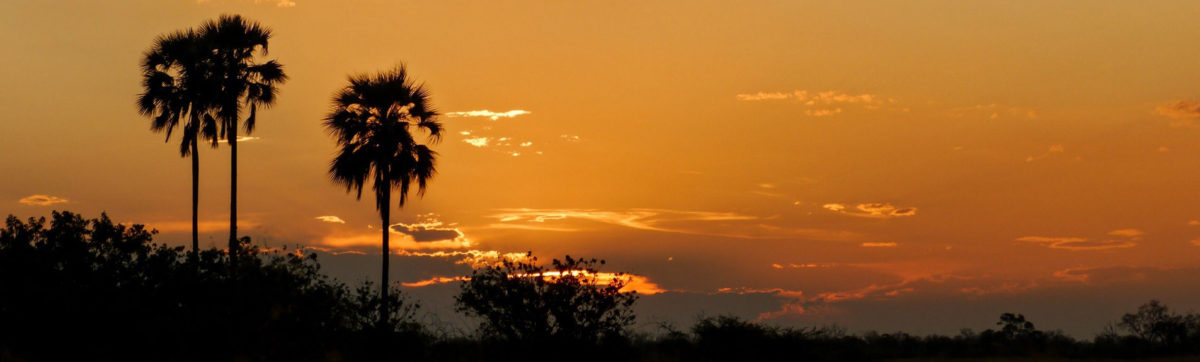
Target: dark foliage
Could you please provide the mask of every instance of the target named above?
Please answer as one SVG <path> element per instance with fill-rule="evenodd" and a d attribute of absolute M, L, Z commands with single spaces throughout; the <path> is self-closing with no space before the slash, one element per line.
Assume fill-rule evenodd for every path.
<path fill-rule="evenodd" d="M 597 269 L 604 261 L 593 259 L 578 259 L 567 256 L 562 260 L 554 259 L 550 268 L 537 264 L 537 258 L 527 255 L 526 259 L 517 261 L 503 259 L 499 265 L 476 269 L 469 280 L 463 283 L 461 293 L 456 299 L 458 310 L 481 319 L 480 331 L 485 337 L 511 341 L 522 341 L 596 342 L 602 339 L 623 337 L 634 319 L 631 308 L 637 297 L 634 292 L 621 292 L 628 281 L 619 274 L 602 285 Z"/>
<path fill-rule="evenodd" d="M 369 284 L 352 289 L 321 274 L 315 255 L 288 253 L 261 253 L 247 246 L 236 274 L 231 271 L 228 255 L 220 250 L 204 250 L 196 260 L 186 257 L 181 249 L 151 243 L 153 233 L 139 225 L 127 226 L 113 223 L 106 215 L 90 220 L 69 212 L 55 212 L 48 225 L 44 218 L 22 221 L 10 215 L 0 233 L 0 360 L 58 361 L 65 360 L 274 360 L 322 360 L 334 356 L 350 357 L 371 352 L 365 340 L 416 336 L 416 326 L 410 321 L 416 305 L 405 304 L 395 292 L 389 325 L 378 325 L 378 301 Z"/>
<path fill-rule="evenodd" d="M 250 246 L 247 238 L 235 273 L 224 250 L 207 250 L 190 259 L 179 248 L 153 244 L 153 230 L 113 223 L 106 215 L 91 220 L 69 212 L 55 212 L 50 220 L 9 217 L 0 233 L 0 361 L 369 361 L 392 360 L 445 361 L 747 361 L 831 361 L 985 359 L 1001 358 L 1050 360 L 1165 357 L 1200 358 L 1200 315 L 1175 313 L 1155 300 L 1124 316 L 1094 340 L 1077 340 L 1055 331 L 1041 331 L 1022 314 L 1002 313 L 996 328 L 977 333 L 965 329 L 956 336 L 916 336 L 902 332 L 849 334 L 836 327 L 778 328 L 727 316 L 701 318 L 686 332 L 668 326 L 654 337 L 629 333 L 635 294 L 622 292 L 621 278 L 601 283 L 597 276 L 598 260 L 567 258 L 542 268 L 532 258 L 479 269 L 463 287 L 458 309 L 482 320 L 478 337 L 448 336 L 432 337 L 412 320 L 417 306 L 400 298 L 399 290 L 389 293 L 389 313 L 380 319 L 378 294 L 368 282 L 351 288 L 322 274 L 315 256 L 284 252 L 263 252 Z"/>

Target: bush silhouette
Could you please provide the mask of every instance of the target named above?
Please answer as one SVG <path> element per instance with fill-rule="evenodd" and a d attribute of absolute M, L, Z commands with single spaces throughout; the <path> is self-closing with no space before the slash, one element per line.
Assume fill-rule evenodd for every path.
<path fill-rule="evenodd" d="M 476 269 L 468 281 L 463 283 L 461 292 L 456 299 L 458 311 L 483 319 L 478 330 L 485 336 L 504 340 L 547 341 L 551 340 L 593 342 L 603 339 L 623 336 L 635 318 L 631 308 L 637 297 L 634 292 L 621 292 L 628 282 L 620 273 L 603 283 L 597 269 L 604 261 L 593 259 L 577 259 L 567 256 L 562 260 L 554 259 L 550 268 L 537 264 L 537 258 L 528 254 L 525 260 L 516 261 L 504 259 L 497 265 Z"/>
<path fill-rule="evenodd" d="M 626 285 L 623 276 L 598 273 L 601 260 L 566 258 L 541 267 L 532 256 L 477 269 L 463 286 L 457 301 L 459 310 L 481 319 L 479 336 L 431 336 L 413 319 L 419 305 L 406 301 L 396 289 L 388 293 L 388 311 L 381 316 L 379 294 L 371 283 L 348 286 L 323 274 L 315 255 L 284 251 L 264 252 L 242 238 L 237 271 L 225 250 L 208 249 L 193 258 L 178 248 L 153 243 L 154 232 L 139 225 L 120 225 L 103 215 L 93 220 L 65 211 L 46 218 L 22 220 L 9 216 L 0 231 L 0 361 L 57 361 L 70 360 L 129 361 L 371 361 L 386 360 L 453 361 L 508 360 L 637 361 L 837 361 L 1018 358 L 1046 359 L 1138 358 L 1172 356 L 1192 358 L 1200 354 L 1200 315 L 1175 313 L 1158 301 L 1149 301 L 1092 340 L 1077 340 L 1056 331 L 1040 331 L 1023 314 L 1002 313 L 996 328 L 977 333 L 965 329 L 956 336 L 915 336 L 903 332 L 850 334 L 837 327 L 781 328 L 728 316 L 700 318 L 687 331 L 666 327 L 667 332 L 655 337 L 632 333 L 634 293 L 621 291 Z"/>
<path fill-rule="evenodd" d="M 113 223 L 106 215 L 90 220 L 69 212 L 54 212 L 48 226 L 44 218 L 22 220 L 9 216 L 0 237 L 0 359 L 37 360 L 70 360 L 85 357 L 90 360 L 197 360 L 266 359 L 309 360 L 331 355 L 355 356 L 364 353 L 358 342 L 385 326 L 392 336 L 414 332 L 411 318 L 415 306 L 395 299 L 389 325 L 376 325 L 378 299 L 367 284 L 352 289 L 322 274 L 314 254 L 264 253 L 245 247 L 236 273 L 230 269 L 229 254 L 219 250 L 205 250 L 195 259 L 186 257 L 182 247 L 170 247 L 152 243 L 153 232 L 139 225 L 127 226 Z"/>

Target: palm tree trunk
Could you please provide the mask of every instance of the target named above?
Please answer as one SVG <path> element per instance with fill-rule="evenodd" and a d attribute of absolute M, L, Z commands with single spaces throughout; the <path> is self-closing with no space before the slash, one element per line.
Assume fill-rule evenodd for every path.
<path fill-rule="evenodd" d="M 227 135 L 231 153 L 231 185 L 230 208 L 230 233 L 229 248 L 232 265 L 236 268 L 237 262 L 237 258 L 240 247 L 237 237 L 237 136 L 237 124 L 235 121 L 232 126 L 228 127 L 228 131 Z"/>
<path fill-rule="evenodd" d="M 198 243 L 198 202 L 199 186 L 198 188 L 199 179 L 198 142 L 197 137 L 193 137 L 190 147 L 192 166 L 192 245 L 192 256 L 194 261 L 198 261 L 199 248 Z"/>
<path fill-rule="evenodd" d="M 389 242 L 390 226 L 390 188 L 387 192 L 380 196 L 382 200 L 381 204 L 382 208 L 380 212 L 382 219 L 382 263 L 381 286 L 380 295 L 381 299 L 380 310 L 380 325 L 383 326 L 387 324 L 389 314 L 388 303 L 389 270 L 390 248 Z"/>

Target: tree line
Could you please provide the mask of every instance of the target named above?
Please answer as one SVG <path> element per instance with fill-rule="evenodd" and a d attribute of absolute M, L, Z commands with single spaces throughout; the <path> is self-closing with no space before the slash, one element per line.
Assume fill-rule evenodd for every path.
<path fill-rule="evenodd" d="M 1038 358 L 1042 360 L 1163 357 L 1200 358 L 1200 314 L 1179 314 L 1154 300 L 1125 315 L 1090 340 L 1078 340 L 1060 332 L 1040 330 L 1022 314 L 1004 313 L 994 328 L 976 332 L 966 329 L 954 336 L 870 332 L 853 335 L 836 326 L 781 328 L 728 316 L 702 317 L 685 330 L 663 324 L 656 333 L 634 331 L 636 293 L 625 291 L 623 278 L 601 283 L 595 276 L 603 260 L 567 257 L 542 264 L 533 256 L 517 260 L 505 259 L 477 269 L 460 286 L 455 308 L 480 323 L 470 335 L 445 333 L 417 322 L 421 305 L 394 288 L 382 295 L 370 281 L 350 285 L 322 274 L 317 255 L 284 250 L 265 252 L 242 237 L 235 264 L 231 253 L 216 248 L 191 252 L 153 242 L 154 231 L 139 225 L 116 224 L 106 215 L 91 219 L 66 211 L 53 213 L 50 219 L 8 217 L 0 233 L 0 361 L 379 361 L 384 360 L 455 361 L 574 360 L 581 361 L 858 361 L 904 359 Z"/>

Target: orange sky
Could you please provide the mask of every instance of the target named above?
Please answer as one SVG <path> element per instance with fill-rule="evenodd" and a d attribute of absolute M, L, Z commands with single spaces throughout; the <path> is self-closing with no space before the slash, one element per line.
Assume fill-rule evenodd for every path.
<path fill-rule="evenodd" d="M 158 34 L 191 27 L 225 12 L 242 14 L 274 29 L 270 50 L 290 74 L 276 106 L 259 114 L 258 128 L 239 153 L 241 230 L 260 244 L 326 247 L 330 271 L 348 279 L 374 277 L 379 225 L 372 200 L 357 202 L 325 175 L 335 144 L 320 126 L 331 96 L 351 73 L 384 70 L 401 61 L 428 87 L 450 135 L 437 145 L 441 164 L 427 196 L 393 213 L 398 238 L 392 279 L 408 284 L 464 276 L 475 258 L 532 251 L 546 259 L 565 254 L 606 258 L 612 271 L 627 271 L 665 292 L 643 298 L 643 321 L 731 313 L 786 325 L 837 323 L 860 329 L 956 332 L 958 327 L 988 328 L 1000 312 L 1024 312 L 1041 326 L 1086 336 L 1140 303 L 1156 297 L 1181 310 L 1200 309 L 1200 298 L 1181 291 L 1200 287 L 1200 122 L 1199 4 L 1192 2 L 1086 2 L 838 1 L 486 2 L 327 0 L 18 1 L 0 2 L 0 171 L 0 212 L 26 217 L 64 209 L 157 227 L 162 241 L 181 245 L 189 240 L 190 164 L 136 112 L 140 57 Z M 223 245 L 228 198 L 228 153 L 224 147 L 201 151 L 201 244 Z M 435 284 L 411 290 L 438 301 L 453 289 Z"/>

